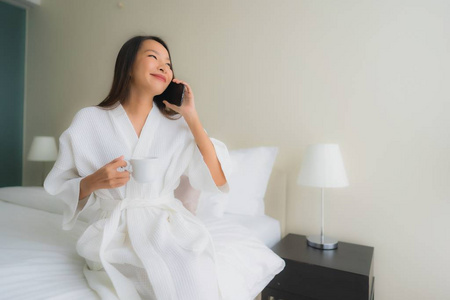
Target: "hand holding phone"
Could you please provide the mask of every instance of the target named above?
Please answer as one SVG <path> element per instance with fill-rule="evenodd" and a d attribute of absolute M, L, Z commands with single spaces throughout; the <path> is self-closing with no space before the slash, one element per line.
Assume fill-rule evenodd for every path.
<path fill-rule="evenodd" d="M 169 85 L 163 93 L 157 97 L 161 99 L 161 101 L 166 100 L 170 103 L 181 107 L 183 100 L 185 88 L 184 84 L 174 83 L 176 82 L 171 81 Z"/>

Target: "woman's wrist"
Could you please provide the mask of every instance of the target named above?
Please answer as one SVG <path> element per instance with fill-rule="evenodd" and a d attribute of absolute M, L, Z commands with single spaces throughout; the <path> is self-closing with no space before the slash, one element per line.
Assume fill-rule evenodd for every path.
<path fill-rule="evenodd" d="M 183 117 L 190 126 L 193 122 L 195 122 L 199 120 L 199 117 L 196 110 L 195 109 L 189 112 L 190 113 L 185 113 L 183 116 Z"/>
<path fill-rule="evenodd" d="M 80 183 L 80 189 L 79 200 L 83 199 L 89 195 L 94 191 L 91 174 L 82 179 Z"/>

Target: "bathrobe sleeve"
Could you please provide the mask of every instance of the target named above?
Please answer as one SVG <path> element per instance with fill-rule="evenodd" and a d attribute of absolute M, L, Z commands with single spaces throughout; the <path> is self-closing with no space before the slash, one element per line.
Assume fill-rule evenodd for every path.
<path fill-rule="evenodd" d="M 72 144 L 71 141 L 71 127 L 61 135 L 59 142 L 59 151 L 57 159 L 52 169 L 46 178 L 44 184 L 44 188 L 49 194 L 54 195 L 61 199 L 65 205 L 65 208 L 63 214 L 63 229 L 68 230 L 72 229 L 80 213 L 84 211 L 89 207 L 93 205 L 95 199 L 93 193 L 85 198 L 80 200 L 79 201 L 80 183 L 83 178 L 79 174 L 76 167 Z"/>
<path fill-rule="evenodd" d="M 227 182 L 227 183 L 222 186 L 216 186 L 208 167 L 204 161 L 203 157 L 194 140 L 191 141 L 191 147 L 193 147 L 192 155 L 186 173 L 192 187 L 198 190 L 215 193 L 228 193 L 229 191 L 228 179 L 232 171 L 230 155 L 226 146 L 223 142 L 213 138 L 210 139 L 215 149 L 217 157 L 220 163 Z"/>

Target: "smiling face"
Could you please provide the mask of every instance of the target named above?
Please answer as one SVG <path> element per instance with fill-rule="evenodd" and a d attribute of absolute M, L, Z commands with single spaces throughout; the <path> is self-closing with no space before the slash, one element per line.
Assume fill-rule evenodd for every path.
<path fill-rule="evenodd" d="M 164 46 L 154 40 L 144 40 L 141 44 L 136 56 L 131 72 L 131 88 L 141 90 L 156 95 L 161 94 L 167 87 L 173 78 L 171 63 L 168 52 Z"/>

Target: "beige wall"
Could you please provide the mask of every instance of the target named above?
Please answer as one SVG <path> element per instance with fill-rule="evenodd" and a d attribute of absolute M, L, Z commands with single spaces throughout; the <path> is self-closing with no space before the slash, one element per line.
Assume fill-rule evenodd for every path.
<path fill-rule="evenodd" d="M 96 0 L 43 0 L 41 6 L 30 10 L 28 28 L 27 85 L 25 137 L 24 150 L 28 151 L 33 135 L 59 136 L 80 108 L 100 102 L 110 89 L 115 58 L 120 46 L 134 34 L 156 34 L 166 40 L 171 50 L 176 75 L 190 83 L 193 89 L 198 109 L 205 127 L 211 135 L 224 141 L 232 149 L 264 145 L 280 146 L 276 167 L 288 172 L 288 233 L 315 234 L 320 231 L 320 190 L 296 186 L 295 182 L 305 147 L 312 143 L 328 142 L 340 144 L 350 183 L 348 188 L 326 190 L 326 233 L 343 241 L 375 246 L 376 298 L 381 300 L 398 299 L 448 299 L 450 295 L 448 280 L 450 237 L 449 130 L 450 2 L 446 0 L 381 0 L 363 1 L 359 0 L 209 1 L 125 1 L 123 10 L 117 6 L 118 1 Z M 39 165 L 24 161 L 24 185 L 39 185 Z"/>

